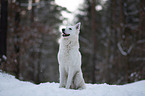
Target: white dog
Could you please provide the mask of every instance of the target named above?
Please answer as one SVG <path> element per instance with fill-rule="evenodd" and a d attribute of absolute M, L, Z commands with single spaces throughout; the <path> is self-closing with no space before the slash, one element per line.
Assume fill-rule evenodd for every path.
<path fill-rule="evenodd" d="M 79 23 L 73 26 L 68 26 L 64 29 L 62 29 L 62 37 L 60 39 L 60 43 L 58 55 L 59 68 L 60 76 L 60 86 L 58 87 L 62 88 L 60 87 L 65 87 L 67 89 L 71 88 L 76 89 L 83 89 L 85 88 L 85 84 L 82 73 L 81 68 L 81 55 L 79 51 L 79 37 L 80 27 L 81 23 Z"/>

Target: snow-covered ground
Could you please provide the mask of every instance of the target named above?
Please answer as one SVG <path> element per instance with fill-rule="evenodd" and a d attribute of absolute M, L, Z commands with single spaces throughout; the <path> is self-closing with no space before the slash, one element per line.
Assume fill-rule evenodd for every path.
<path fill-rule="evenodd" d="M 5 73 L 1 73 L 0 71 L 0 96 L 145 96 L 145 80 L 139 81 L 134 83 L 123 85 L 117 85 L 99 84 L 86 84 L 87 88 L 83 90 L 76 90 L 61 88 L 57 87 L 60 85 L 57 83 L 42 83 L 38 85 L 33 84 L 33 83 L 21 81 L 14 78 L 16 77 L 7 74 Z"/>

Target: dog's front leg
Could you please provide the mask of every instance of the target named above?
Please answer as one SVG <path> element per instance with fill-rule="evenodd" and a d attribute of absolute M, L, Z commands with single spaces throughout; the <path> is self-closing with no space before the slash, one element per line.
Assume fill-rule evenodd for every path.
<path fill-rule="evenodd" d="M 74 74 L 74 69 L 73 71 L 71 67 L 68 74 L 68 76 L 66 85 L 66 89 L 69 89 L 71 85 Z"/>
<path fill-rule="evenodd" d="M 65 69 L 60 67 L 59 69 L 60 73 L 60 83 L 59 88 L 65 87 L 66 83 L 67 75 L 66 77 L 66 72 L 63 70 Z"/>

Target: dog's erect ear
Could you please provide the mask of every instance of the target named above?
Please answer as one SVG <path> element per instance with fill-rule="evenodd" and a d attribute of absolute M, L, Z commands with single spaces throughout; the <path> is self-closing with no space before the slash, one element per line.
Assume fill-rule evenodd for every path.
<path fill-rule="evenodd" d="M 80 30 L 81 23 L 80 22 L 75 25 L 75 26 L 77 30 Z"/>

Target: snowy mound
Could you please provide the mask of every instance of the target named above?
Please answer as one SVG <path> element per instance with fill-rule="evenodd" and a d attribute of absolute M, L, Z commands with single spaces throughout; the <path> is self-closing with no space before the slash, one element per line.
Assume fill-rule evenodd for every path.
<path fill-rule="evenodd" d="M 16 79 L 15 78 L 15 77 L 4 73 L 0 73 L 0 96 L 145 96 L 145 80 L 144 80 L 137 82 L 129 84 L 123 85 L 117 85 L 99 84 L 86 84 L 87 88 L 83 90 L 75 90 L 62 88 L 58 88 L 59 84 L 57 83 L 42 83 L 38 85 L 36 85 L 32 83 L 28 82 L 20 81 Z"/>

